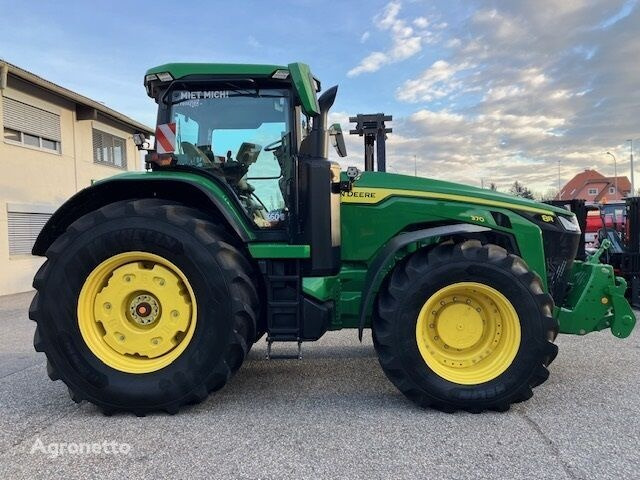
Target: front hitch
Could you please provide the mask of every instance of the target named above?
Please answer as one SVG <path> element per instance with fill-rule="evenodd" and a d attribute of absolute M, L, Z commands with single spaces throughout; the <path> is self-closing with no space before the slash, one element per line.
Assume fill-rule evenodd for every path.
<path fill-rule="evenodd" d="M 623 338 L 628 337 L 634 328 L 636 320 L 630 305 L 624 296 L 628 284 L 624 278 L 615 276 L 612 265 L 600 264 L 600 257 L 611 244 L 609 240 L 605 239 L 598 250 L 585 261 L 575 261 L 571 270 L 569 284 L 570 288 L 563 305 L 555 310 L 561 333 L 584 335 L 588 333 L 609 328 L 616 337 Z"/>

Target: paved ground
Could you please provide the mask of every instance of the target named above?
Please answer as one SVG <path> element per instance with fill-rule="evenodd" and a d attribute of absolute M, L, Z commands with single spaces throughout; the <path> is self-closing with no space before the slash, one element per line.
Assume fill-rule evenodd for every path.
<path fill-rule="evenodd" d="M 26 320 L 31 293 L 0 298 L 0 478 L 169 478 L 365 478 L 459 478 L 637 478 L 640 467 L 640 334 L 621 342 L 606 332 L 581 338 L 559 337 L 560 354 L 553 366 L 550 381 L 536 390 L 534 398 L 504 414 L 448 414 L 419 410 L 406 401 L 382 375 L 370 339 L 361 345 L 353 332 L 334 333 L 305 348 L 305 360 L 264 361 L 265 344 L 257 344 L 244 366 L 226 388 L 199 405 L 172 416 L 161 414 L 141 418 L 123 414 L 105 418 L 93 405 L 72 403 L 62 382 L 51 382 L 46 375 L 44 355 L 32 351 L 33 322 Z M 98 454 L 64 455 L 55 458 L 32 447 L 64 442 L 80 443 L 104 441 L 130 443 L 129 455 Z"/>

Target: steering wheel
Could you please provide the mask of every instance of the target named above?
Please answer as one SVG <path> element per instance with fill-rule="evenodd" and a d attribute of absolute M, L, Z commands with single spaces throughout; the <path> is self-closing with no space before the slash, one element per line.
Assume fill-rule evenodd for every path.
<path fill-rule="evenodd" d="M 263 148 L 263 151 L 267 151 L 268 152 L 277 150 L 283 144 L 283 140 L 281 137 L 280 139 L 273 142 L 267 145 Z"/>

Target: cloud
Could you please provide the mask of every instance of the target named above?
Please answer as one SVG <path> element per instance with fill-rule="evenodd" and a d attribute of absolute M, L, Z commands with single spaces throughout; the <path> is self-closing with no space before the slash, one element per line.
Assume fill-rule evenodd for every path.
<path fill-rule="evenodd" d="M 247 38 L 247 43 L 250 47 L 254 48 L 258 48 L 262 47 L 262 45 L 254 36 L 250 35 Z"/>
<path fill-rule="evenodd" d="M 396 99 L 413 107 L 413 112 L 401 118 L 396 116 L 388 143 L 388 157 L 397 171 L 413 174 L 413 156 L 417 155 L 420 172 L 424 175 L 478 184 L 481 178 L 495 182 L 504 190 L 516 179 L 541 192 L 557 186 L 558 166 L 563 183 L 583 169 L 596 167 L 607 175 L 613 175 L 613 161 L 605 153 L 608 149 L 618 157 L 618 174 L 628 174 L 628 151 L 624 140 L 639 137 L 637 113 L 640 109 L 640 70 L 632 59 L 640 57 L 640 37 L 634 33 L 640 17 L 636 1 L 572 1 L 532 0 L 520 2 L 496 0 L 484 3 L 465 17 L 446 17 L 449 25 L 444 31 L 438 58 L 416 75 L 402 81 L 396 91 Z M 400 9 L 386 11 L 387 25 L 398 21 Z M 379 59 L 368 71 L 374 71 L 390 61 Z M 405 24 L 417 27 L 417 18 L 404 20 Z"/>
<path fill-rule="evenodd" d="M 361 60 L 359 64 L 348 71 L 347 76 L 352 77 L 365 73 L 375 72 L 385 65 L 401 61 L 411 57 L 420 52 L 423 47 L 423 43 L 432 41 L 433 34 L 425 30 L 417 31 L 412 27 L 411 23 L 418 28 L 425 29 L 429 24 L 427 18 L 419 17 L 410 22 L 398 17 L 402 4 L 398 1 L 391 1 L 382 12 L 374 17 L 373 22 L 377 29 L 381 31 L 388 31 L 391 38 L 391 44 L 388 50 L 371 52 Z"/>
<path fill-rule="evenodd" d="M 363 59 L 358 66 L 352 69 L 348 72 L 348 76 L 355 76 L 367 72 L 373 72 L 379 70 L 381 66 L 389 62 L 389 57 L 385 53 L 379 52 L 373 52 Z"/>
<path fill-rule="evenodd" d="M 360 39 L 360 43 L 364 43 L 368 40 L 370 36 L 370 32 L 369 31 L 365 31 L 362 35 Z"/>
<path fill-rule="evenodd" d="M 425 17 L 419 17 L 415 19 L 414 19 L 412 23 L 417 27 L 420 28 L 426 28 L 429 26 L 429 22 L 427 18 Z"/>
<path fill-rule="evenodd" d="M 398 1 L 391 1 L 385 8 L 383 12 L 375 17 L 374 21 L 380 29 L 386 30 L 394 26 L 397 22 L 397 16 L 400 11 L 401 7 L 401 3 Z"/>
<path fill-rule="evenodd" d="M 397 90 L 397 100 L 409 102 L 429 101 L 446 96 L 456 90 L 460 84 L 453 80 L 457 73 L 469 68 L 470 64 L 466 63 L 451 64 L 444 60 L 439 60 L 435 62 L 417 78 L 408 80 Z"/>
<path fill-rule="evenodd" d="M 420 124 L 424 127 L 432 128 L 437 127 L 441 128 L 445 125 L 447 129 L 452 126 L 458 126 L 465 121 L 465 116 L 444 110 L 436 112 L 427 109 L 423 109 L 416 112 L 409 117 L 409 120 Z"/>

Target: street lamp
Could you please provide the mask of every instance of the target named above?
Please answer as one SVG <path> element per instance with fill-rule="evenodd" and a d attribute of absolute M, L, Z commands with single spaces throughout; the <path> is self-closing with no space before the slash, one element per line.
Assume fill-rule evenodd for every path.
<path fill-rule="evenodd" d="M 608 151 L 605 153 L 613 158 L 614 164 L 614 185 L 616 193 L 616 196 L 619 192 L 618 193 L 617 174 L 617 166 L 616 159 L 615 155 Z"/>
<path fill-rule="evenodd" d="M 562 194 L 561 189 L 560 170 L 560 159 L 558 156 L 557 165 L 557 173 L 558 193 L 558 199 L 561 200 Z"/>
<path fill-rule="evenodd" d="M 634 172 L 633 157 L 633 139 L 628 139 L 627 142 L 629 142 L 630 146 L 630 159 L 631 179 L 631 196 L 635 196 Z"/>

